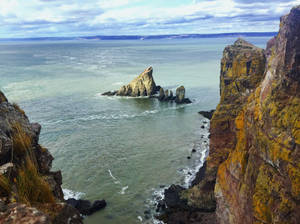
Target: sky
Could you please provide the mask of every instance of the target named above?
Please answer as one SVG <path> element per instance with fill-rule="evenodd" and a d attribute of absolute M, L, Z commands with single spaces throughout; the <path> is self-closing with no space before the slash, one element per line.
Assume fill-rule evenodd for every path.
<path fill-rule="evenodd" d="M 288 13 L 293 6 L 300 4 L 300 0 L 0 0 L 0 38 L 57 37 L 93 36 L 98 35 L 151 35 L 174 34 L 196 34 L 243 32 L 274 32 L 278 31 L 279 20 L 280 16 Z"/>

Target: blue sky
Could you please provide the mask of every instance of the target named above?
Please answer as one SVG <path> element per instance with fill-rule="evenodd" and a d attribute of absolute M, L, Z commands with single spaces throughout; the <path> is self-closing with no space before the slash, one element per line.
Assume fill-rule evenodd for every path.
<path fill-rule="evenodd" d="M 261 32 L 278 31 L 279 17 L 287 13 L 294 6 L 300 4 L 300 0 L 0 0 L 0 38 L 24 37 L 67 36 L 119 35 L 146 35 L 169 34 L 200 33 L 253 32 Z"/>

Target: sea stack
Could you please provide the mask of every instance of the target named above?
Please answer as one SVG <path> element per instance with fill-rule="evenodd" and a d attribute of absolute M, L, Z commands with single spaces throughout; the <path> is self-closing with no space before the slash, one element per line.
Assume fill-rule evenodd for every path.
<path fill-rule="evenodd" d="M 148 67 L 147 69 L 136 78 L 127 85 L 126 86 L 122 86 L 119 91 L 117 91 L 116 95 L 121 96 L 130 96 L 134 97 L 143 96 L 150 96 L 156 93 L 156 85 L 152 75 L 153 71 L 153 67 Z"/>

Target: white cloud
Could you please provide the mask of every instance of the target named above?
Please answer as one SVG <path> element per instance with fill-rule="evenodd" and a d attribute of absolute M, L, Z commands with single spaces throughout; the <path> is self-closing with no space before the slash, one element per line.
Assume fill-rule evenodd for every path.
<path fill-rule="evenodd" d="M 146 34 L 150 33 L 154 34 L 171 33 L 204 33 L 227 32 L 250 31 L 276 31 L 279 21 L 279 16 L 288 12 L 292 6 L 300 4 L 300 0 L 278 0 L 274 1 L 252 0 L 184 0 L 180 1 L 166 0 L 162 1 L 156 0 L 87 0 L 83 1 L 79 0 L 60 1 L 30 0 L 0 0 L 0 39 L 4 35 L 26 35 L 30 30 L 30 35 L 40 35 L 44 36 L 49 34 L 54 35 L 93 35 L 97 34 L 106 35 L 135 34 Z M 36 33 L 32 32 L 36 29 Z"/>

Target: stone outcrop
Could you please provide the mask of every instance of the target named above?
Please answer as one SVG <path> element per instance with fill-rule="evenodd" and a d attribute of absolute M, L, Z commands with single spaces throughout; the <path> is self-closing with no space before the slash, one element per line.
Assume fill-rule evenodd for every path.
<path fill-rule="evenodd" d="M 176 97 L 173 96 L 173 93 L 171 89 L 170 91 L 167 89 L 165 90 L 159 86 L 156 86 L 155 82 L 153 78 L 153 68 L 149 67 L 142 73 L 136 78 L 133 80 L 127 85 L 122 86 L 118 91 L 108 91 L 101 94 L 104 96 L 126 96 L 133 97 L 146 96 L 159 99 L 161 101 L 174 101 L 179 104 L 186 103 L 191 103 L 191 101 L 187 98 L 185 98 L 185 88 L 182 86 L 176 89 Z M 155 96 L 158 92 L 159 96 Z"/>
<path fill-rule="evenodd" d="M 152 73 L 153 73 L 153 69 L 152 67 L 148 67 L 147 69 L 136 78 L 132 81 L 126 86 L 122 86 L 118 92 L 117 91 L 116 95 L 121 96 L 130 96 L 134 97 L 141 96 L 150 96 L 156 93 L 156 85 L 153 78 Z"/>
<path fill-rule="evenodd" d="M 41 129 L 40 125 L 36 123 L 30 123 L 24 111 L 16 104 L 12 104 L 8 102 L 4 94 L 0 90 L 0 187 L 0 223 L 15 223 L 53 223 L 58 224 L 69 223 L 78 224 L 82 223 L 82 219 L 78 210 L 65 203 L 61 186 L 62 182 L 62 176 L 60 171 L 51 171 L 53 157 L 47 149 L 39 145 L 39 137 Z"/>
<path fill-rule="evenodd" d="M 127 85 L 122 86 L 118 91 L 109 91 L 102 94 L 102 95 L 109 96 L 117 95 L 118 96 L 129 96 L 133 97 L 146 96 L 151 96 L 155 94 L 158 90 L 152 75 L 153 71 L 153 67 L 148 67 L 147 69 Z"/>
<path fill-rule="evenodd" d="M 159 94 L 157 97 L 159 101 L 168 101 L 172 102 L 174 101 L 178 104 L 187 104 L 191 103 L 191 100 L 187 98 L 185 98 L 185 90 L 184 86 L 181 86 L 176 89 L 176 96 L 173 96 L 173 91 L 171 90 L 169 91 L 168 89 L 164 91 L 164 89 L 160 87 Z"/>
<path fill-rule="evenodd" d="M 187 202 L 189 209 L 172 210 L 174 212 L 163 219 L 168 223 L 178 223 L 171 218 L 181 213 L 190 214 L 180 223 L 193 223 L 198 212 L 206 212 L 205 217 L 209 217 L 216 214 L 217 223 L 231 224 L 240 223 L 298 223 L 300 218 L 299 208 L 300 192 L 300 59 L 300 6 L 291 9 L 290 15 L 282 16 L 278 35 L 269 41 L 266 50 L 262 50 L 243 40 L 239 39 L 232 45 L 225 48 L 221 62 L 220 91 L 221 96 L 220 101 L 212 117 L 210 127 L 210 151 L 205 165 L 200 169 L 201 175 L 196 184 L 180 193 L 180 199 Z M 210 223 L 202 220 L 198 218 L 198 223 Z"/>

